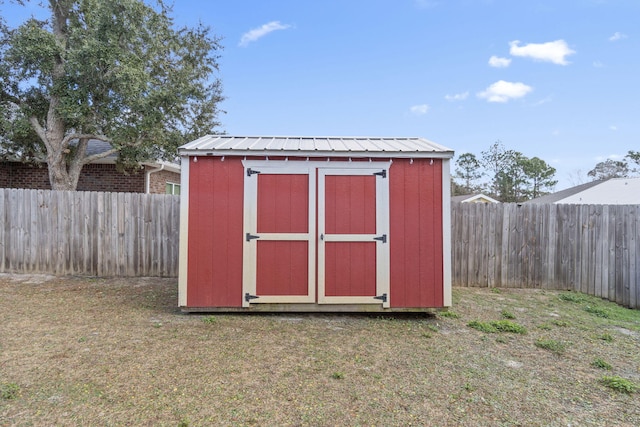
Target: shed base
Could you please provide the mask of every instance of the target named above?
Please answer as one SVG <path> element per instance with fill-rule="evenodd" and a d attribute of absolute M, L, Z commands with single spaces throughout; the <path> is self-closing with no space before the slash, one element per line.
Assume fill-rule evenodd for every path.
<path fill-rule="evenodd" d="M 259 304 L 252 304 L 249 308 L 239 307 L 180 307 L 181 311 L 185 313 L 197 313 L 220 312 L 238 313 L 243 312 L 266 312 L 277 313 L 281 312 L 294 313 L 316 312 L 357 313 L 435 313 L 448 310 L 448 307 L 408 307 L 384 308 L 380 305 L 358 304 L 322 304 L 268 303 L 263 303 Z"/>

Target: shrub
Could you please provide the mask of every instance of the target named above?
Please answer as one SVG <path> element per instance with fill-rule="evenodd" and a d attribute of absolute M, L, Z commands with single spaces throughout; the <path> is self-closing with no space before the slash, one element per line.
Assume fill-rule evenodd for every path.
<path fill-rule="evenodd" d="M 612 365 L 605 361 L 601 358 L 596 358 L 591 364 L 591 366 L 601 369 L 610 370 L 612 369 Z"/>
<path fill-rule="evenodd" d="M 515 333 L 520 334 L 526 334 L 526 328 L 519 324 L 506 319 L 502 320 L 491 322 L 491 325 L 495 327 L 498 331 L 503 332 Z"/>
<path fill-rule="evenodd" d="M 583 309 L 587 312 L 595 315 L 598 317 L 607 318 L 611 317 L 608 311 L 602 308 L 598 307 L 587 306 Z"/>
<path fill-rule="evenodd" d="M 486 322 L 472 321 L 466 325 L 482 332 L 491 333 L 496 333 L 498 332 L 497 328 L 496 328 L 489 323 Z"/>
<path fill-rule="evenodd" d="M 534 343 L 538 347 L 550 351 L 557 354 L 561 354 L 565 352 L 566 346 L 565 344 L 559 341 L 548 339 L 540 338 Z"/>
<path fill-rule="evenodd" d="M 526 328 L 516 323 L 509 320 L 498 320 L 500 321 L 484 322 L 476 321 L 472 321 L 467 324 L 470 327 L 483 332 L 490 333 L 507 332 L 511 333 L 526 334 Z"/>
<path fill-rule="evenodd" d="M 444 311 L 437 314 L 441 317 L 449 318 L 453 318 L 456 319 L 460 317 L 459 314 L 456 313 L 451 311 Z"/>
<path fill-rule="evenodd" d="M 514 314 L 506 310 L 502 310 L 501 315 L 504 319 L 514 319 L 516 318 Z"/>
<path fill-rule="evenodd" d="M 606 376 L 601 378 L 600 382 L 606 386 L 616 391 L 625 393 L 629 394 L 633 393 L 638 390 L 638 386 L 629 380 L 618 376 Z"/>
<path fill-rule="evenodd" d="M 584 296 L 581 295 L 576 293 L 566 292 L 562 293 L 558 296 L 561 300 L 569 302 L 578 303 L 584 301 Z"/>

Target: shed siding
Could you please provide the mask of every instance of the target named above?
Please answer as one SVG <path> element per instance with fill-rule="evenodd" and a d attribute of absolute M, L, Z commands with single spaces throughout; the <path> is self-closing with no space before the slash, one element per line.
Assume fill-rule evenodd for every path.
<path fill-rule="evenodd" d="M 189 177 L 188 270 L 187 307 L 242 307 L 243 239 L 243 190 L 245 173 L 240 157 L 211 157 L 199 156 L 197 162 L 190 156 Z M 389 174 L 390 227 L 389 232 L 390 258 L 390 299 L 392 308 L 411 308 L 442 307 L 444 303 L 443 282 L 443 254 L 442 181 L 443 163 L 441 159 L 394 159 Z M 270 282 L 281 283 L 281 288 L 271 290 L 272 294 L 296 295 L 306 293 L 292 284 L 305 282 L 301 268 L 290 268 L 296 265 L 305 267 L 305 250 L 289 245 L 285 248 L 268 248 L 258 260 L 258 269 L 274 270 Z M 275 202 L 268 199 L 285 196 L 276 191 L 284 184 L 279 177 L 265 177 L 265 193 L 271 196 L 259 202 L 265 214 L 259 221 L 262 232 L 288 232 L 292 226 L 297 231 L 306 231 L 307 226 L 298 218 L 305 213 L 292 208 L 306 205 L 295 197 Z M 358 258 L 364 253 L 359 248 L 356 255 L 342 252 L 343 248 L 328 251 L 335 282 L 328 290 L 329 295 L 342 295 L 345 291 L 337 286 L 339 271 L 347 271 L 349 276 L 355 276 L 363 289 L 348 290 L 346 294 L 374 294 L 370 284 L 376 282 L 366 273 L 374 271 Z M 371 217 L 356 215 L 356 211 L 375 212 L 375 209 L 359 209 L 349 206 L 350 215 L 331 218 L 331 204 L 338 201 L 330 200 L 327 215 L 328 229 L 341 230 L 344 226 L 356 233 L 368 233 Z M 290 194 L 302 194 L 297 189 L 305 183 L 291 180 Z M 279 224 L 280 217 L 288 217 L 289 225 Z M 274 283 L 261 283 L 259 287 L 273 288 Z M 367 194 L 370 189 L 365 185 L 358 191 Z M 367 206 L 364 200 L 359 200 L 359 192 L 357 205 Z"/>
<path fill-rule="evenodd" d="M 390 182 L 390 229 L 391 273 L 390 296 L 392 307 L 443 307 L 443 245 L 442 222 L 442 163 L 441 159 L 425 160 L 414 160 L 412 165 L 408 159 L 394 159 L 389 176 Z"/>
<path fill-rule="evenodd" d="M 243 167 L 240 158 L 228 158 L 223 161 L 218 157 L 198 157 L 197 163 L 190 157 L 189 182 L 189 229 L 187 306 L 192 307 L 241 307 L 242 290 L 243 194 Z"/>

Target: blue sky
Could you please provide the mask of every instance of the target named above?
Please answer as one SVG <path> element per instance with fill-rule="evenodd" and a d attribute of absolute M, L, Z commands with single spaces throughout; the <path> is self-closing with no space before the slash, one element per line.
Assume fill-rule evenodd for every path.
<path fill-rule="evenodd" d="M 373 136 L 420 136 L 454 149 L 458 155 L 468 151 L 478 155 L 498 139 L 508 148 L 541 158 L 557 169 L 558 190 L 576 183 L 601 160 L 624 157 L 628 150 L 640 150 L 640 0 L 627 0 L 263 0 L 203 1 L 175 0 L 174 13 L 178 25 L 206 24 L 223 39 L 220 75 L 225 93 L 223 129 L 233 135 Z M 25 12 L 4 3 L 3 14 L 12 25 L 24 18 Z"/>

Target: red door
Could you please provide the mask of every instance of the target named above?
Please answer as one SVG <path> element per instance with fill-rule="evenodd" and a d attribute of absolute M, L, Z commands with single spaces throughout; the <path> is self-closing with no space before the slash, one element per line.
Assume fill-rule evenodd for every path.
<path fill-rule="evenodd" d="M 388 190 L 387 169 L 357 168 L 323 168 L 318 170 L 318 232 L 320 239 L 318 246 L 318 303 L 344 304 L 383 303 L 384 307 L 389 307 L 389 281 Z"/>
<path fill-rule="evenodd" d="M 252 167 L 246 167 L 245 186 L 245 232 L 243 272 L 243 306 L 247 306 L 251 303 L 276 303 L 311 302 L 315 301 L 315 177 L 303 163 L 285 168 L 276 166 L 282 162 L 272 162 Z"/>

